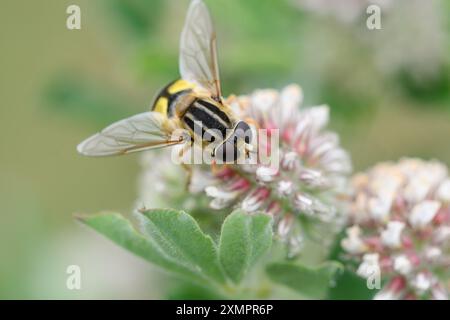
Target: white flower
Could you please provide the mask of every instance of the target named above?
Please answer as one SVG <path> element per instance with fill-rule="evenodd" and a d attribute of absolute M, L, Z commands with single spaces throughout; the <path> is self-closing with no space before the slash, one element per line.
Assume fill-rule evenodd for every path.
<path fill-rule="evenodd" d="M 442 226 L 438 228 L 437 229 L 435 233 L 434 240 L 435 241 L 438 243 L 444 243 L 449 240 L 450 240 L 450 226 Z"/>
<path fill-rule="evenodd" d="M 376 254 L 364 254 L 363 258 L 363 262 L 360 265 L 357 271 L 358 275 L 364 278 L 367 278 L 371 276 L 376 272 L 380 273 L 379 272 L 380 267 L 379 266 L 379 255 L 375 253 Z"/>
<path fill-rule="evenodd" d="M 365 245 L 360 237 L 361 231 L 359 227 L 355 225 L 351 227 L 346 230 L 347 236 L 346 238 L 341 241 L 342 247 L 348 252 L 352 254 L 356 254 L 363 253 L 366 249 L 366 245 Z"/>
<path fill-rule="evenodd" d="M 280 180 L 282 181 L 279 181 L 277 189 L 279 195 L 280 194 L 282 196 L 288 196 L 292 193 L 293 189 L 293 185 L 292 181 Z"/>
<path fill-rule="evenodd" d="M 388 163 L 383 163 L 375 166 L 369 175 L 368 187 L 372 193 L 380 199 L 383 199 L 383 201 L 390 204 L 396 193 L 404 181 L 404 177 L 402 176 L 397 168 Z"/>
<path fill-rule="evenodd" d="M 244 211 L 251 212 L 257 211 L 264 203 L 268 197 L 270 193 L 268 189 L 263 187 L 262 187 L 255 190 L 251 193 L 246 196 L 241 205 L 241 206 Z"/>
<path fill-rule="evenodd" d="M 278 170 L 274 168 L 265 166 L 262 166 L 257 168 L 256 173 L 257 179 L 263 182 L 270 182 L 274 180 L 276 175 L 278 172 Z"/>
<path fill-rule="evenodd" d="M 437 186 L 447 175 L 447 170 L 442 164 L 435 162 L 423 163 L 417 159 L 404 159 L 400 164 L 400 169 L 408 178 L 408 182 L 404 189 L 404 197 L 409 202 L 417 203 L 425 199 L 429 192 Z"/>
<path fill-rule="evenodd" d="M 368 206 L 369 211 L 372 218 L 377 221 L 383 222 L 387 220 L 389 216 L 391 205 L 392 200 L 391 199 L 387 199 L 387 197 L 384 197 L 384 199 L 380 198 L 373 198 L 369 199 Z"/>
<path fill-rule="evenodd" d="M 405 275 L 409 274 L 412 270 L 412 265 L 410 261 L 406 255 L 398 255 L 394 260 L 394 270 L 398 272 L 403 275 Z"/>
<path fill-rule="evenodd" d="M 300 87 L 292 84 L 284 88 L 281 92 L 279 103 L 281 107 L 273 109 L 272 114 L 272 118 L 275 123 L 276 127 L 280 128 L 281 127 L 288 123 L 292 123 L 296 118 L 291 116 L 296 113 L 299 105 L 303 102 L 303 93 Z"/>
<path fill-rule="evenodd" d="M 309 196 L 305 194 L 297 194 L 295 201 L 295 205 L 298 210 L 303 213 L 309 215 L 313 215 L 314 213 L 313 208 L 314 200 Z"/>
<path fill-rule="evenodd" d="M 304 239 L 303 236 L 296 227 L 297 225 L 295 221 L 295 217 L 290 214 L 286 214 L 280 221 L 276 227 L 277 233 L 281 241 L 287 245 L 288 249 L 288 256 L 293 257 L 298 254 L 303 247 L 304 243 Z"/>
<path fill-rule="evenodd" d="M 278 93 L 276 90 L 268 89 L 266 90 L 256 90 L 250 98 L 250 106 L 257 105 L 259 108 L 248 108 L 248 116 L 249 116 L 260 123 L 265 123 L 268 119 L 268 113 L 276 107 L 278 99 Z"/>
<path fill-rule="evenodd" d="M 425 258 L 430 261 L 434 262 L 435 261 L 440 257 L 442 256 L 442 251 L 439 247 L 431 246 L 425 250 Z"/>
<path fill-rule="evenodd" d="M 205 193 L 209 196 L 214 198 L 214 199 L 211 203 L 211 207 L 217 210 L 227 207 L 233 200 L 237 197 L 238 193 L 237 191 L 231 192 L 233 191 L 227 191 L 214 186 L 209 186 L 205 188 Z"/>
<path fill-rule="evenodd" d="M 410 216 L 409 221 L 414 228 L 422 228 L 429 224 L 433 219 L 439 209 L 441 205 L 439 201 L 433 201 L 427 200 L 418 204 L 413 208 Z"/>
<path fill-rule="evenodd" d="M 291 226 L 284 242 L 294 251 L 299 249 L 305 220 L 297 218 L 302 214 L 308 219 L 329 228 L 330 238 L 342 224 L 343 218 L 336 216 L 338 211 L 334 206 L 339 204 L 337 195 L 344 186 L 351 170 L 350 156 L 340 147 L 338 135 L 325 130 L 329 119 L 329 108 L 325 106 L 302 108 L 303 94 L 301 88 L 296 85 L 290 85 L 279 92 L 271 89 L 257 90 L 250 95 L 231 98 L 226 101 L 236 113 L 238 119 L 252 119 L 256 128 L 263 129 L 255 134 L 255 151 L 268 149 L 279 154 L 275 163 L 267 164 L 256 156 L 257 163 L 233 164 L 216 168 L 209 172 L 216 178 L 208 185 L 224 191 L 219 193 L 205 187 L 208 196 L 212 198 L 211 208 L 239 207 L 250 213 L 261 210 L 276 216 L 274 227 L 280 237 L 287 230 L 286 225 Z M 276 150 L 270 145 L 264 145 L 265 138 L 273 137 L 274 133 L 280 137 Z M 288 221 L 283 218 L 289 216 Z"/>
<path fill-rule="evenodd" d="M 322 105 L 318 106 L 312 107 L 303 111 L 303 116 L 306 121 L 311 123 L 310 129 L 316 132 L 322 129 L 328 124 L 329 120 L 329 107 L 326 105 Z M 338 140 L 336 135 L 333 134 L 331 140 L 337 145 Z"/>
<path fill-rule="evenodd" d="M 294 223 L 293 217 L 290 215 L 286 215 L 280 222 L 278 225 L 278 234 L 282 239 L 286 239 L 287 238 L 290 231 L 291 230 Z"/>
<path fill-rule="evenodd" d="M 411 283 L 415 288 L 417 291 L 422 293 L 430 289 L 432 283 L 431 282 L 430 276 L 424 273 L 418 273 Z"/>
<path fill-rule="evenodd" d="M 445 181 L 441 183 L 437 191 L 437 199 L 443 202 L 450 202 L 450 179 L 446 179 Z"/>
<path fill-rule="evenodd" d="M 436 161 L 425 161 L 417 159 L 401 159 L 398 163 L 388 162 L 378 164 L 366 172 L 356 174 L 352 180 L 353 189 L 348 207 L 349 213 L 347 236 L 340 244 L 347 253 L 347 257 L 365 265 L 362 253 L 366 255 L 375 254 L 379 255 L 382 282 L 389 282 L 375 297 L 381 299 L 393 298 L 398 299 L 437 299 L 448 295 L 448 268 L 450 261 L 450 203 L 445 201 L 440 190 L 446 190 L 442 186 L 449 180 L 446 166 Z M 359 274 L 364 274 L 360 265 Z"/>
<path fill-rule="evenodd" d="M 414 179 L 406 186 L 404 194 L 405 195 L 405 199 L 409 202 L 416 202 L 421 201 L 425 198 L 432 186 L 425 180 L 420 181 L 419 179 Z"/>
<path fill-rule="evenodd" d="M 405 226 L 404 222 L 398 221 L 391 221 L 387 224 L 387 228 L 381 233 L 381 239 L 383 243 L 384 244 L 392 248 L 397 248 L 401 246 L 401 233 Z"/>
<path fill-rule="evenodd" d="M 281 168 L 287 171 L 293 171 L 296 167 L 298 164 L 299 157 L 298 157 L 297 153 L 290 151 L 292 152 L 288 152 L 282 156 L 281 163 Z"/>
<path fill-rule="evenodd" d="M 449 298 L 448 294 L 445 289 L 441 286 L 439 285 L 435 285 L 431 290 L 432 295 L 433 299 L 438 300 L 449 300 Z"/>
<path fill-rule="evenodd" d="M 375 295 L 374 300 L 396 300 L 401 299 L 404 294 L 405 290 L 405 287 L 406 283 L 404 278 L 402 277 L 397 276 L 390 280 L 390 282 Z"/>

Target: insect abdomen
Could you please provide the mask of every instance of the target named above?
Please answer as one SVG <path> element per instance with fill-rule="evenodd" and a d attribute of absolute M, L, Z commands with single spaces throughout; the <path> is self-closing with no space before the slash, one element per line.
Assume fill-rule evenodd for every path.
<path fill-rule="evenodd" d="M 169 118 L 175 116 L 175 107 L 178 99 L 182 96 L 191 92 L 192 93 L 193 85 L 186 81 L 181 79 L 172 82 L 162 89 L 155 100 L 151 109 L 153 111 L 159 112 L 165 115 Z"/>
<path fill-rule="evenodd" d="M 216 105 L 211 100 L 211 102 L 201 99 L 197 99 L 189 106 L 182 118 L 183 123 L 195 134 L 198 136 L 200 134 L 199 129 L 201 129 L 201 136 L 207 140 L 211 140 L 210 134 L 205 134 L 210 128 L 218 131 L 223 139 L 225 138 L 227 129 L 232 129 L 232 122 L 228 115 L 224 112 Z"/>

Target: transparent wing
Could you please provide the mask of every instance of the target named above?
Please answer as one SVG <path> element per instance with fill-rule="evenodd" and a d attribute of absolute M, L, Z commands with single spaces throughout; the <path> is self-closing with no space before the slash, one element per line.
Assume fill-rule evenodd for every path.
<path fill-rule="evenodd" d="M 112 124 L 98 133 L 90 137 L 78 145 L 77 149 L 79 153 L 88 156 L 103 156 L 118 155 L 155 148 L 168 146 L 182 143 L 182 139 L 171 139 L 171 134 L 162 129 L 166 118 L 157 112 L 145 112 L 122 120 Z"/>
<path fill-rule="evenodd" d="M 184 28 L 181 35 L 179 67 L 181 76 L 184 80 L 191 82 L 211 93 L 212 97 L 218 101 L 221 99 L 221 92 L 217 59 L 216 40 L 215 31 L 207 8 L 202 0 L 192 0 L 188 12 Z"/>

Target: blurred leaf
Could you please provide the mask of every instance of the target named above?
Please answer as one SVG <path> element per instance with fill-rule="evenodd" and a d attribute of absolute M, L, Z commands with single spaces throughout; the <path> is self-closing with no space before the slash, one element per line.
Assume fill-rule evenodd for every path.
<path fill-rule="evenodd" d="M 358 276 L 349 269 L 345 269 L 343 272 L 336 276 L 333 286 L 330 287 L 327 294 L 327 299 L 342 299 L 359 300 L 372 299 L 377 290 L 369 290 L 366 284 L 366 280 Z M 328 260 L 341 261 L 344 252 L 341 245 L 341 241 L 346 237 L 346 229 L 344 228 L 336 237 L 328 256 Z M 352 263 L 346 263 L 347 266 Z"/>
<path fill-rule="evenodd" d="M 224 278 L 220 270 L 215 246 L 211 238 L 203 234 L 194 220 L 187 213 L 170 210 L 152 210 L 145 213 L 142 217 L 143 226 L 146 230 L 146 235 L 139 233 L 127 219 L 116 213 L 103 213 L 91 216 L 80 217 L 81 221 L 107 237 L 117 244 L 165 270 L 184 276 L 188 280 L 203 283 L 208 280 L 223 282 Z"/>
<path fill-rule="evenodd" d="M 261 256 L 269 250 L 272 242 L 272 221 L 271 217 L 265 214 L 261 214 L 249 215 L 242 211 L 238 210 L 228 216 L 223 223 L 219 247 L 219 256 L 225 273 L 236 283 L 240 282 L 246 273 Z"/>
<path fill-rule="evenodd" d="M 444 102 L 443 106 L 448 109 L 449 103 L 448 103 L 450 96 L 450 71 L 448 66 L 442 66 L 437 73 L 431 75 L 418 77 L 413 75 L 409 70 L 406 70 L 399 72 L 396 79 L 400 84 L 404 92 L 412 98 L 420 102 L 425 102 L 427 107 L 432 106 L 430 103 L 437 103 Z"/>
<path fill-rule="evenodd" d="M 125 102 L 126 99 L 121 97 L 117 89 L 110 89 L 100 88 L 94 85 L 88 84 L 84 80 L 64 77 L 58 77 L 49 84 L 44 97 L 49 103 L 49 107 L 59 112 L 63 112 L 72 117 L 84 120 L 89 120 L 97 125 L 106 125 L 130 115 L 129 103 Z"/>
<path fill-rule="evenodd" d="M 332 261 L 341 261 L 341 255 L 343 252 L 341 245 L 342 240 L 347 237 L 346 228 L 342 228 L 342 230 L 335 236 L 334 241 L 330 248 L 327 260 Z"/>
<path fill-rule="evenodd" d="M 326 297 L 327 288 L 332 285 L 337 272 L 343 269 L 341 263 L 330 261 L 316 268 L 312 268 L 297 264 L 289 263 L 274 263 L 268 266 L 266 270 L 271 280 L 294 290 L 308 298 L 319 299 Z"/>
<path fill-rule="evenodd" d="M 368 118 L 370 116 L 375 112 L 376 106 L 379 102 L 379 97 L 375 94 L 368 91 L 357 91 L 352 88 L 346 88 L 342 85 L 338 85 L 332 81 L 324 81 L 323 88 L 321 88 L 320 99 L 330 106 L 332 113 L 332 117 L 338 117 L 341 119 L 345 119 L 346 123 L 358 120 L 362 117 Z"/>
<path fill-rule="evenodd" d="M 167 295 L 167 299 L 174 300 L 222 300 L 226 298 L 226 297 L 208 288 L 201 286 L 197 285 L 193 283 L 177 280 L 177 282 L 174 287 L 169 289 Z"/>
<path fill-rule="evenodd" d="M 163 16 L 162 12 L 164 8 L 165 2 L 164 0 L 129 0 L 125 1 L 121 0 L 109 0 L 105 3 L 110 6 L 113 12 L 118 19 L 113 20 L 118 21 L 127 28 L 130 32 L 139 37 L 145 37 L 153 33 L 157 28 Z"/>
<path fill-rule="evenodd" d="M 327 299 L 340 300 L 361 300 L 372 299 L 377 292 L 377 290 L 371 290 L 367 288 L 366 280 L 358 276 L 353 272 L 349 270 L 345 270 L 342 274 L 338 275 L 335 281 L 335 285 L 330 287 L 327 294 Z"/>
<path fill-rule="evenodd" d="M 219 282 L 224 282 L 224 277 L 219 262 L 216 246 L 210 236 L 204 234 L 199 227 L 197 223 L 191 216 L 184 212 L 170 209 L 152 209 L 144 212 L 144 216 L 148 219 L 142 219 L 142 232 L 149 237 L 166 253 L 171 256 L 179 263 L 206 276 Z"/>

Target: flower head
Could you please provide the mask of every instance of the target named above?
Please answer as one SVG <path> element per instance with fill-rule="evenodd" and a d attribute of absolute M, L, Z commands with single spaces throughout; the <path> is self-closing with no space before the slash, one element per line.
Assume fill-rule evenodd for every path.
<path fill-rule="evenodd" d="M 331 225 L 338 225 L 341 220 L 334 205 L 336 198 L 336 190 L 345 185 L 347 175 L 351 172 L 351 164 L 348 154 L 339 146 L 339 138 L 335 133 L 325 130 L 328 121 L 329 111 L 328 106 L 321 106 L 304 109 L 299 109 L 303 98 L 301 89 L 296 85 L 289 85 L 280 92 L 270 89 L 258 90 L 247 96 L 229 98 L 227 102 L 241 119 L 252 119 L 256 128 L 264 130 L 258 130 L 258 150 L 264 149 L 271 156 L 277 148 L 278 156 L 274 162 L 264 163 L 259 157 L 254 163 L 240 164 L 231 164 L 218 167 L 206 167 L 196 168 L 193 175 L 194 181 L 209 181 L 210 185 L 200 187 L 192 182 L 191 189 L 202 190 L 212 199 L 210 203 L 211 208 L 216 209 L 239 207 L 248 212 L 264 211 L 274 217 L 276 234 L 289 245 L 291 255 L 299 251 L 304 238 L 303 229 L 299 223 L 300 220 L 313 220 Z M 274 147 L 267 143 L 277 132 L 279 139 Z"/>
<path fill-rule="evenodd" d="M 377 296 L 378 299 L 389 299 L 432 298 L 437 299 L 448 298 L 448 284 L 443 281 L 448 280 L 450 263 L 450 191 L 449 187 L 450 179 L 447 174 L 447 168 L 441 163 L 434 161 L 427 162 L 417 159 L 403 159 L 396 163 L 381 163 L 366 172 L 355 175 L 352 181 L 353 189 L 350 206 L 349 226 L 347 230 L 347 236 L 341 243 L 348 256 L 359 262 L 358 274 L 365 277 L 364 271 L 369 261 L 380 268 L 382 278 L 388 283 Z M 375 256 L 378 259 L 368 259 Z"/>

